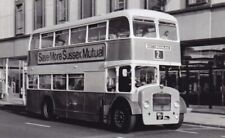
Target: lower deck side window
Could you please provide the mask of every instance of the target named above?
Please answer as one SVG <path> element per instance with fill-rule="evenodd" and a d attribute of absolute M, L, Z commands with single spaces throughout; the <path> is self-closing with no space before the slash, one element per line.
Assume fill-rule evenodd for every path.
<path fill-rule="evenodd" d="M 112 92 L 112 91 L 116 91 L 116 69 L 114 68 L 110 68 L 112 69 L 108 69 L 107 85 L 107 91 Z"/>
<path fill-rule="evenodd" d="M 84 74 L 69 74 L 69 90 L 84 90 Z"/>
<path fill-rule="evenodd" d="M 62 74 L 64 75 L 59 74 L 61 75 L 56 74 L 58 75 L 53 75 L 53 89 L 66 90 L 66 75 Z"/>
<path fill-rule="evenodd" d="M 28 75 L 28 87 L 31 89 L 37 89 L 38 87 L 38 75 Z"/>
<path fill-rule="evenodd" d="M 51 75 L 39 75 L 39 88 L 42 89 L 51 89 Z"/>

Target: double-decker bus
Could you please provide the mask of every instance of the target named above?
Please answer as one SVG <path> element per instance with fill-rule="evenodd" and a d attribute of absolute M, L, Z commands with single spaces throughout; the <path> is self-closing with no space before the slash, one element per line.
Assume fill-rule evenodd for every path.
<path fill-rule="evenodd" d="M 80 20 L 75 23 L 67 23 L 37 30 L 32 33 L 30 40 L 28 55 L 27 84 L 27 107 L 28 111 L 40 114 L 46 119 L 50 119 L 57 116 L 59 117 L 98 122 L 109 124 L 118 131 L 123 132 L 130 132 L 137 122 L 141 120 L 144 125 L 164 125 L 170 128 L 179 128 L 183 121 L 186 105 L 176 89 L 165 86 L 160 83 L 160 66 L 181 66 L 180 45 L 177 20 L 172 16 L 165 13 L 147 10 L 125 10 Z"/>

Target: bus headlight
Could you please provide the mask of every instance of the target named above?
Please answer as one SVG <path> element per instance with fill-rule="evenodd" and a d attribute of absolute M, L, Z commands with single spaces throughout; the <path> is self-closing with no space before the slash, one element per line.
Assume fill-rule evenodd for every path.
<path fill-rule="evenodd" d="M 176 108 L 179 108 L 180 106 L 180 104 L 177 100 L 174 104 L 175 109 Z"/>
<path fill-rule="evenodd" d="M 150 105 L 149 101 L 144 101 L 143 105 L 145 109 L 146 109 L 150 107 Z"/>

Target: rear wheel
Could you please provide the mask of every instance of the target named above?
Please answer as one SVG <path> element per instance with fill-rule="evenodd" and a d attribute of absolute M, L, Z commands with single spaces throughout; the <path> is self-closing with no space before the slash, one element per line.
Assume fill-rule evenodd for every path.
<path fill-rule="evenodd" d="M 44 119 L 49 120 L 53 119 L 54 118 L 53 107 L 53 103 L 49 100 L 45 100 L 42 105 L 42 115 Z"/>
<path fill-rule="evenodd" d="M 125 105 L 121 105 L 123 106 L 117 106 L 113 109 L 112 114 L 112 125 L 115 130 L 120 132 L 127 133 L 131 131 L 134 127 L 136 122 L 136 116 L 134 116 L 131 114 L 130 107 Z"/>
<path fill-rule="evenodd" d="M 173 124 L 165 125 L 164 126 L 169 129 L 176 129 L 180 128 L 183 122 L 184 118 L 184 114 L 182 112 L 179 117 L 179 122 L 177 124 Z"/>

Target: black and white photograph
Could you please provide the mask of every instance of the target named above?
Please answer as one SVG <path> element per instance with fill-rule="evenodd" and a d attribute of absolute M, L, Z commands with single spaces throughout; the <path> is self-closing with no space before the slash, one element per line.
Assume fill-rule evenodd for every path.
<path fill-rule="evenodd" d="M 0 138 L 152 138 L 225 138 L 225 0 L 0 0 Z"/>

